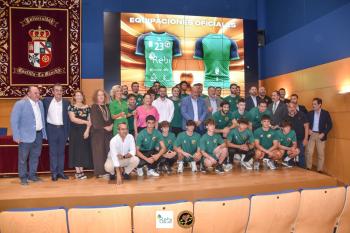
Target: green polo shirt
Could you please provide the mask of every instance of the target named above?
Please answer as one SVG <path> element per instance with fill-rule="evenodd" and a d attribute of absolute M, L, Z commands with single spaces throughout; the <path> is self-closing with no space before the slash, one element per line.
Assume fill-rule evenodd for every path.
<path fill-rule="evenodd" d="M 233 112 L 237 110 L 237 105 L 240 98 L 240 96 L 238 96 L 238 95 L 234 97 L 230 95 L 224 98 L 224 100 L 228 102 L 230 106 L 230 111 Z"/>
<path fill-rule="evenodd" d="M 269 110 L 265 110 L 265 111 L 261 113 L 258 108 L 259 107 L 253 107 L 249 112 L 248 118 L 250 122 L 252 122 L 253 129 L 256 129 L 261 127 L 261 117 L 264 115 L 269 115 L 271 118 L 271 112 Z"/>
<path fill-rule="evenodd" d="M 136 105 L 139 106 L 143 104 L 143 95 L 139 94 L 134 94 L 136 97 Z"/>
<path fill-rule="evenodd" d="M 273 145 L 273 141 L 277 141 L 278 139 L 276 135 L 277 133 L 276 131 L 270 128 L 268 129 L 270 130 L 265 131 L 260 127 L 254 131 L 254 136 L 255 140 L 259 141 L 260 144 L 263 148 L 268 149 L 272 147 Z"/>
<path fill-rule="evenodd" d="M 209 136 L 207 132 L 206 134 L 203 135 L 200 140 L 200 148 L 201 150 L 206 152 L 207 153 L 212 157 L 215 159 L 217 159 L 217 158 L 213 153 L 216 147 L 224 143 L 224 141 L 222 137 L 218 134 L 214 134 L 213 136 Z"/>
<path fill-rule="evenodd" d="M 181 100 L 179 99 L 175 101 L 176 100 L 169 99 L 172 100 L 174 105 L 174 115 L 170 125 L 171 127 L 182 128 L 182 123 L 181 106 Z"/>
<path fill-rule="evenodd" d="M 222 111 L 218 111 L 213 114 L 212 118 L 215 122 L 216 126 L 216 129 L 224 129 L 226 127 L 231 126 L 233 117 L 232 111 L 227 114 L 223 114 L 223 112 Z"/>
<path fill-rule="evenodd" d="M 252 131 L 249 129 L 247 129 L 241 132 L 241 130 L 240 132 L 237 126 L 236 128 L 232 129 L 228 135 L 227 138 L 228 141 L 236 145 L 242 145 L 248 143 L 250 144 L 254 143 L 254 137 Z"/>
<path fill-rule="evenodd" d="M 282 146 L 288 147 L 292 147 L 293 143 L 296 142 L 297 142 L 295 130 L 291 130 L 288 134 L 284 134 L 282 130 L 278 130 L 276 134 L 276 136 Z"/>
<path fill-rule="evenodd" d="M 174 149 L 174 144 L 176 140 L 176 137 L 174 133 L 170 132 L 169 132 L 167 137 L 166 137 L 163 135 L 162 134 L 165 146 L 168 149 L 166 150 L 170 150 L 173 151 Z"/>
<path fill-rule="evenodd" d="M 243 111 L 245 112 L 241 115 L 238 110 L 234 111 L 232 115 L 233 115 L 233 119 L 238 120 L 241 118 L 245 118 L 245 119 L 249 120 L 249 112 L 245 111 Z"/>
<path fill-rule="evenodd" d="M 200 140 L 201 138 L 199 134 L 195 132 L 193 132 L 192 136 L 189 136 L 186 131 L 182 132 L 177 136 L 175 143 L 176 148 L 177 147 L 180 147 L 183 151 L 188 153 L 192 155 L 196 153 L 199 146 Z"/>
<path fill-rule="evenodd" d="M 151 134 L 147 132 L 147 129 L 144 129 L 138 134 L 136 142 L 137 148 L 138 146 L 141 151 L 150 151 L 155 149 L 157 145 L 159 145 L 162 140 L 164 142 L 162 134 L 156 129 L 155 128 Z"/>
<path fill-rule="evenodd" d="M 134 115 L 131 116 L 127 118 L 128 122 L 129 132 L 135 131 L 134 130 Z M 128 112 L 129 114 L 134 112 L 136 109 L 136 108 L 132 110 L 133 109 L 128 108 Z"/>

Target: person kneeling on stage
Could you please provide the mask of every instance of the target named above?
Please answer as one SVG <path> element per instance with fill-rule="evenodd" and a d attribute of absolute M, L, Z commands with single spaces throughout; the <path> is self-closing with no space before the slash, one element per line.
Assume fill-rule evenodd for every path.
<path fill-rule="evenodd" d="M 228 155 L 228 150 L 225 142 L 221 136 L 222 135 L 216 134 L 215 133 L 215 121 L 212 119 L 210 119 L 206 121 L 205 126 L 207 130 L 207 133 L 202 136 L 200 140 L 200 146 L 201 152 L 203 156 L 204 164 L 205 168 L 201 171 L 206 172 L 207 168 L 212 168 L 210 167 L 216 166 L 215 171 L 218 173 L 223 173 L 224 171 L 222 164 Z"/>
<path fill-rule="evenodd" d="M 122 184 L 123 179 L 130 179 L 130 173 L 136 168 L 139 163 L 139 158 L 135 156 L 136 152 L 134 137 L 130 134 L 128 134 L 128 128 L 126 123 L 123 122 L 118 125 L 118 133 L 111 139 L 110 144 L 110 148 L 107 159 L 104 165 L 105 171 L 111 174 L 111 180 L 115 179 L 115 175 L 116 173 L 117 185 Z M 125 172 L 122 172 L 122 167 Z"/>
<path fill-rule="evenodd" d="M 174 150 L 174 145 L 176 138 L 175 134 L 173 132 L 169 132 L 170 128 L 170 123 L 166 121 L 164 121 L 160 123 L 160 127 L 162 134 L 166 150 L 166 151 L 160 159 L 158 166 L 158 171 L 161 172 L 163 171 L 168 173 L 169 174 L 173 173 L 172 172 L 172 167 L 177 160 L 177 154 Z M 159 145 L 157 145 L 157 149 L 159 150 Z"/>
<path fill-rule="evenodd" d="M 184 166 L 184 163 L 190 163 L 192 171 L 193 172 L 197 172 L 197 167 L 196 162 L 200 161 L 202 156 L 199 148 L 200 136 L 197 132 L 194 132 L 196 125 L 196 123 L 192 120 L 188 120 L 186 123 L 186 131 L 182 132 L 178 135 L 176 140 L 175 143 L 175 151 L 177 151 L 178 155 L 178 168 L 177 172 L 182 174 Z"/>
<path fill-rule="evenodd" d="M 282 129 L 278 131 L 277 135 L 279 142 L 279 148 L 280 152 L 283 157 L 282 161 L 282 165 L 286 167 L 293 167 L 294 163 L 294 158 L 299 155 L 300 151 L 297 147 L 297 142 L 296 135 L 295 131 L 291 129 L 292 125 L 290 121 L 286 120 L 287 121 L 282 122 Z"/>
<path fill-rule="evenodd" d="M 148 169 L 147 176 L 153 176 L 157 177 L 160 175 L 154 170 L 158 167 L 159 160 L 166 150 L 163 137 L 161 133 L 156 129 L 155 130 L 156 118 L 152 115 L 148 115 L 146 118 L 146 125 L 147 127 L 139 132 L 136 141 L 136 145 L 137 155 L 140 159 L 140 162 L 138 166 L 137 171 L 138 176 L 143 176 L 143 167 L 146 165 Z M 159 150 L 155 147 L 159 144 Z"/>
<path fill-rule="evenodd" d="M 238 154 L 242 155 L 241 164 L 242 166 L 248 170 L 252 170 L 252 166 L 250 162 L 250 160 L 254 157 L 255 153 L 254 148 L 254 137 L 252 131 L 248 128 L 249 126 L 249 121 L 244 118 L 240 118 L 242 119 L 238 119 L 238 127 L 232 129 L 228 135 L 227 140 L 227 145 L 229 149 L 229 161 L 232 165 L 233 161 L 234 154 Z M 231 168 L 232 170 L 232 166 L 231 164 Z"/>
<path fill-rule="evenodd" d="M 271 118 L 267 115 L 263 115 L 261 118 L 261 122 L 262 126 L 254 131 L 254 134 L 256 151 L 255 155 L 257 160 L 254 164 L 254 169 L 258 170 L 260 165 L 260 160 L 263 160 L 269 169 L 273 170 L 277 169 L 276 168 L 274 161 L 280 159 L 282 156 L 278 148 L 278 139 L 276 135 L 276 131 L 271 128 Z"/>
<path fill-rule="evenodd" d="M 216 125 L 215 133 L 219 133 L 225 138 L 226 138 L 231 129 L 234 128 L 233 125 L 233 115 L 231 111 L 230 110 L 230 106 L 229 102 L 225 101 L 222 101 L 220 105 L 221 109 L 213 114 L 212 119 L 215 121 Z"/>

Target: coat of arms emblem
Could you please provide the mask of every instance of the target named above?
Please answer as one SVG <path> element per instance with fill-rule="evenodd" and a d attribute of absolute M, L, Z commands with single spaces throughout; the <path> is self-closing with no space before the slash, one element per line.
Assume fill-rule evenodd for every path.
<path fill-rule="evenodd" d="M 52 59 L 52 46 L 51 42 L 48 41 L 48 38 L 51 34 L 49 30 L 45 29 L 46 30 L 42 29 L 39 25 L 38 29 L 30 29 L 28 33 L 32 39 L 32 41 L 28 42 L 28 60 L 30 64 L 34 67 L 41 68 L 47 67 L 50 63 Z"/>

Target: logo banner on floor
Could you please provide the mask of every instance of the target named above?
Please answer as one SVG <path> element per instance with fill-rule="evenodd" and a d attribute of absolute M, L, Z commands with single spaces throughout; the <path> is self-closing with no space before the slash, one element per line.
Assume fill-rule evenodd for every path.
<path fill-rule="evenodd" d="M 66 1 L 52 0 L 50 1 L 4 1 L 0 2 L 0 67 L 1 71 L 0 82 L 0 98 L 18 98 L 24 96 L 29 85 L 39 85 L 42 96 L 47 96 L 52 95 L 51 90 L 52 85 L 59 83 L 63 86 L 65 98 L 71 96 L 75 90 L 80 89 L 81 79 L 81 5 L 79 0 L 70 0 Z"/>

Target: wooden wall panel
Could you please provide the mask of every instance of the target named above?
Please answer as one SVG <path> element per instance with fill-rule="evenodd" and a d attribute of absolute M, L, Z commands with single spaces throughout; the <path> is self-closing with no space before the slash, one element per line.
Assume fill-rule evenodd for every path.
<path fill-rule="evenodd" d="M 0 128 L 4 127 L 8 129 L 7 135 L 11 135 L 12 133 L 10 125 L 10 116 L 12 108 L 16 100 L 10 99 L 12 100 L 0 100 Z M 99 88 L 103 89 L 104 84 L 103 79 L 82 79 L 82 89 L 86 96 L 88 104 L 92 104 L 91 98 L 93 94 L 94 91 Z"/>
<path fill-rule="evenodd" d="M 329 136 L 326 147 L 326 152 L 325 171 L 329 174 L 337 178 L 340 182 L 350 183 L 350 156 L 348 156 L 350 149 L 350 93 L 340 94 L 339 92 L 346 87 L 350 88 L 350 58 L 346 58 L 341 60 L 302 70 L 262 80 L 260 84 L 264 85 L 269 93 L 281 87 L 286 88 L 289 96 L 293 93 L 299 94 L 299 102 L 311 110 L 311 105 L 313 97 L 319 97 L 323 99 L 323 107 L 330 112 L 332 117 L 334 126 Z"/>

